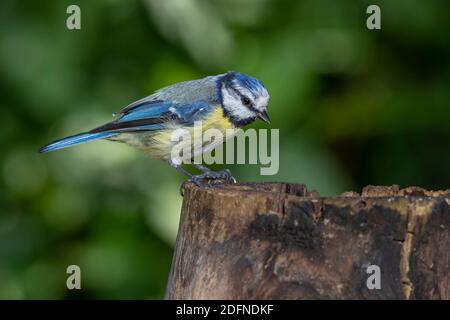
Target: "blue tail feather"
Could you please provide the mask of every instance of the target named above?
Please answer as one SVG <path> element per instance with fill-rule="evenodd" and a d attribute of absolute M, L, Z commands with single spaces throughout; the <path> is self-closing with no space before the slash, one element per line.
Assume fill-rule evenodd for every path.
<path fill-rule="evenodd" d="M 71 136 L 57 140 L 46 145 L 39 149 L 39 153 L 44 153 L 61 149 L 69 147 L 90 141 L 103 138 L 107 138 L 116 135 L 116 133 L 108 132 L 100 132 L 96 133 L 83 133 Z"/>

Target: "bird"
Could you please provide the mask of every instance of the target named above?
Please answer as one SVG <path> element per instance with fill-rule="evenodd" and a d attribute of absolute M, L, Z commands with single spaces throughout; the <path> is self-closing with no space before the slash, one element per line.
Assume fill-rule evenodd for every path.
<path fill-rule="evenodd" d="M 177 143 L 171 138 L 174 130 L 185 129 L 192 132 L 200 122 L 201 130 L 216 129 L 225 134 L 230 129 L 232 133 L 258 119 L 271 123 L 267 110 L 270 96 L 262 82 L 251 76 L 234 71 L 228 72 L 199 79 L 180 82 L 160 89 L 150 95 L 128 105 L 115 114 L 115 120 L 95 128 L 89 131 L 66 137 L 52 142 L 39 149 L 39 153 L 44 153 L 70 147 L 91 141 L 100 139 L 124 143 L 136 148 L 154 159 L 163 160 L 176 169 L 187 176 L 188 180 L 201 187 L 203 179 L 223 179 L 236 182 L 229 170 L 214 171 L 204 165 L 193 163 L 202 173 L 194 175 L 184 168 L 179 161 L 174 161 L 171 151 Z M 214 141 L 206 147 L 202 148 L 194 147 L 195 141 L 191 140 L 193 151 L 192 158 L 207 151 L 215 148 L 233 135 L 226 135 L 226 139 Z"/>

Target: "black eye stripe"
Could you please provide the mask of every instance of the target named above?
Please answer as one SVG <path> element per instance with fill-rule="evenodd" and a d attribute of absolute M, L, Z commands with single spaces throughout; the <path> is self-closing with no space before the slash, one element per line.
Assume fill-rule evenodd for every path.
<path fill-rule="evenodd" d="M 229 87 L 233 92 L 236 95 L 241 99 L 241 101 L 245 98 L 250 100 L 250 104 L 245 104 L 243 103 L 248 109 L 254 112 L 259 112 L 254 106 L 254 105 L 251 99 L 243 94 L 236 88 L 232 85 L 229 86 Z"/>
<path fill-rule="evenodd" d="M 248 106 L 252 104 L 251 100 L 247 97 L 246 96 L 242 96 L 241 100 L 244 105 Z"/>
<path fill-rule="evenodd" d="M 232 86 L 231 87 L 231 88 L 235 94 L 241 98 L 241 100 L 244 96 L 239 90 Z"/>
<path fill-rule="evenodd" d="M 235 88 L 236 84 L 232 82 L 231 84 L 230 82 L 230 86 L 234 92 L 236 92 L 238 95 L 242 97 L 243 95 L 236 87 Z M 246 88 L 253 97 L 254 98 L 256 99 L 258 95 L 257 94 L 254 90 L 252 90 L 249 88 L 245 86 L 242 87 L 245 88 Z"/>
<path fill-rule="evenodd" d="M 242 102 L 244 99 L 248 99 L 250 101 L 250 105 L 252 104 L 252 100 L 250 98 L 243 94 L 237 89 L 232 86 L 230 87 L 233 91 L 241 100 Z"/>
<path fill-rule="evenodd" d="M 254 104 L 252 104 L 248 106 L 248 109 L 256 113 L 260 113 L 259 112 L 253 105 Z"/>
<path fill-rule="evenodd" d="M 230 87 L 237 96 L 238 96 L 242 99 L 244 97 L 245 97 L 249 98 L 240 92 L 242 91 L 240 91 L 232 85 L 231 87 L 230 85 Z"/>

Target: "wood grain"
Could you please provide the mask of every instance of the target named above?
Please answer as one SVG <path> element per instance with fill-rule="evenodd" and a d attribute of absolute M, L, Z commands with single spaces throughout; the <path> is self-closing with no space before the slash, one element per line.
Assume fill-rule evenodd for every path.
<path fill-rule="evenodd" d="M 166 293 L 166 299 L 450 299 L 450 190 L 440 191 L 429 191 L 415 187 L 401 189 L 397 186 L 383 187 L 367 186 L 361 193 L 347 192 L 338 197 L 322 197 L 316 192 L 308 192 L 303 184 L 265 183 L 261 184 L 212 185 L 207 188 L 199 188 L 192 184 L 186 185 L 176 246 Z M 366 283 L 369 275 L 366 271 L 369 265 L 378 265 L 381 270 L 381 289 L 368 290 Z"/>

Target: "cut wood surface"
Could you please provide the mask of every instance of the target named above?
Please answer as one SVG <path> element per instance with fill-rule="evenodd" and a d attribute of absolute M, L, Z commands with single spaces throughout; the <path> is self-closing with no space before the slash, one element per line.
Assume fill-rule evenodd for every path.
<path fill-rule="evenodd" d="M 367 186 L 361 193 L 347 192 L 338 197 L 322 197 L 316 192 L 308 192 L 303 184 L 265 183 L 261 184 L 216 184 L 203 189 L 191 184 L 186 185 L 174 256 L 166 293 L 167 299 L 450 299 L 450 190 L 440 191 L 429 191 L 415 187 L 401 189 L 397 186 L 385 187 Z M 369 289 L 367 285 L 369 276 L 368 266 L 379 266 L 381 289 Z"/>

